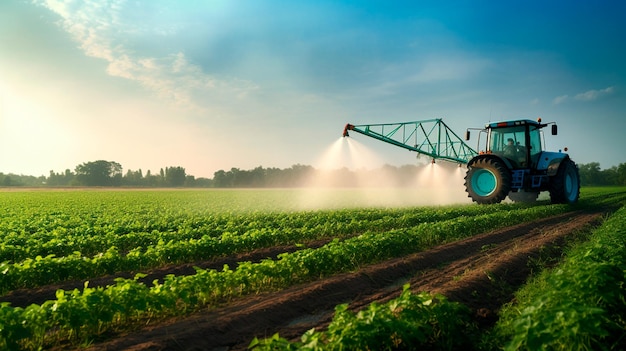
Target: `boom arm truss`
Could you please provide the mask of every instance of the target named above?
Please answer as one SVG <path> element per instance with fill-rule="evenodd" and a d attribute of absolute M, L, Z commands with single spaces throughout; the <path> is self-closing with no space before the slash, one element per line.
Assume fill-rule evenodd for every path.
<path fill-rule="evenodd" d="M 470 147 L 459 137 L 440 119 L 432 119 L 419 121 L 396 123 L 358 125 L 346 124 L 343 133 L 343 137 L 349 137 L 349 131 L 354 131 L 384 142 L 437 159 L 443 159 L 461 164 L 465 164 L 478 153 Z"/>

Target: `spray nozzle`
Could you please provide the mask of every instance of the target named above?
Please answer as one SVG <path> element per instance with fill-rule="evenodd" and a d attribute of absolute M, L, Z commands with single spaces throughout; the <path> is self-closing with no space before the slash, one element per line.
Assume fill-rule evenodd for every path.
<path fill-rule="evenodd" d="M 343 137 L 349 137 L 348 129 L 349 130 L 351 130 L 355 127 L 349 123 L 345 125 L 343 132 Z"/>

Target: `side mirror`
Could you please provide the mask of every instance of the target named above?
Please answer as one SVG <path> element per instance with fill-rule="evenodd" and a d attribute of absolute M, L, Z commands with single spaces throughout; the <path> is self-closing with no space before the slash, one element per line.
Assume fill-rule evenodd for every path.
<path fill-rule="evenodd" d="M 558 132 L 557 125 L 555 124 L 553 124 L 551 128 L 551 134 L 553 135 L 557 135 L 557 130 Z"/>
<path fill-rule="evenodd" d="M 466 130 L 465 136 L 465 140 L 468 141 L 470 140 L 470 131 L 468 130 Z"/>

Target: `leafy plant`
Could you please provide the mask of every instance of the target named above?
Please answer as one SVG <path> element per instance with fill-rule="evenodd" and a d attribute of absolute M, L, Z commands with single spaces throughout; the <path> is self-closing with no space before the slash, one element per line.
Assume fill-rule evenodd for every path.
<path fill-rule="evenodd" d="M 495 330 L 496 338 L 500 344 L 504 344 L 506 350 L 601 350 L 624 349 L 626 345 L 624 334 L 626 327 L 626 230 L 626 208 L 622 208 L 612 216 L 598 229 L 594 232 L 589 242 L 580 245 L 570 252 L 564 262 L 553 270 L 546 272 L 518 293 L 518 302 L 504 310 Z"/>
<path fill-rule="evenodd" d="M 471 340 L 465 336 L 477 328 L 472 322 L 469 309 L 461 304 L 448 301 L 444 296 L 426 293 L 412 294 L 409 289 L 409 285 L 405 285 L 399 297 L 384 304 L 372 303 L 365 309 L 356 313 L 349 310 L 347 304 L 336 306 L 334 319 L 325 331 L 310 330 L 303 335 L 300 342 L 291 343 L 276 334 L 270 338 L 261 340 L 256 337 L 248 347 L 254 350 L 384 350 L 428 349 L 433 350 L 453 350 L 469 347 Z"/>

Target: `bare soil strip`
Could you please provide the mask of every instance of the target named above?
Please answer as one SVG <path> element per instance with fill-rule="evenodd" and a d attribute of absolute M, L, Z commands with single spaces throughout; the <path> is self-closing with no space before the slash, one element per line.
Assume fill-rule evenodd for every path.
<path fill-rule="evenodd" d="M 357 310 L 375 301 L 384 302 L 398 296 L 404 283 L 410 283 L 412 292 L 427 291 L 441 293 L 451 300 L 463 302 L 476 312 L 476 320 L 485 325 L 491 325 L 500 306 L 512 299 L 512 293 L 531 275 L 533 260 L 559 256 L 563 242 L 568 236 L 600 224 L 602 212 L 591 213 L 579 211 L 552 217 L 525 224 L 508 227 L 437 247 L 430 250 L 364 267 L 356 272 L 341 274 L 310 283 L 294 286 L 280 292 L 261 294 L 237 299 L 221 307 L 208 309 L 188 317 L 173 319 L 126 335 L 110 335 L 110 340 L 92 345 L 88 350 L 245 350 L 253 337 L 269 337 L 278 331 L 282 337 L 298 339 L 309 328 L 323 328 L 331 321 L 335 305 L 349 303 L 351 309 Z"/>

